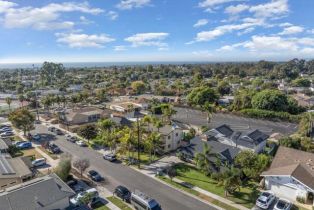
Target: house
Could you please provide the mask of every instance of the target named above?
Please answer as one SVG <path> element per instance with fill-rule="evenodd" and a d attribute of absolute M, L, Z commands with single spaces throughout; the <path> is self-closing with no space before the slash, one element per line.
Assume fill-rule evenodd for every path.
<path fill-rule="evenodd" d="M 313 204 L 314 186 L 314 154 L 286 147 L 280 146 L 269 169 L 261 174 L 262 177 L 264 177 L 265 185 L 265 189 L 273 191 L 276 195 L 295 201 L 299 197 L 305 198 L 306 202 Z"/>
<path fill-rule="evenodd" d="M 54 174 L 50 174 L 45 176 L 34 179 L 12 187 L 6 188 L 4 191 L 0 191 L 0 210 L 18 210 L 25 209 L 29 210 L 38 209 L 44 210 L 45 209 L 65 209 L 69 207 L 69 197 L 75 195 L 74 191 L 61 180 L 58 176 Z"/>
<path fill-rule="evenodd" d="M 171 125 L 164 125 L 163 127 L 159 128 L 156 127 L 151 125 L 149 126 L 152 131 L 158 132 L 161 136 L 161 141 L 163 142 L 162 147 L 163 152 L 168 152 L 176 150 L 181 144 L 181 142 L 183 139 L 184 134 L 182 129 L 174 123 Z"/>
<path fill-rule="evenodd" d="M 314 97 L 306 96 L 305 94 L 297 93 L 299 94 L 294 94 L 293 97 L 298 103 L 299 106 L 305 107 L 309 107 L 314 105 Z"/>
<path fill-rule="evenodd" d="M 197 136 L 190 140 L 190 141 L 188 145 L 186 146 L 181 148 L 180 152 L 183 156 L 185 158 L 189 160 L 193 160 L 195 157 L 197 153 L 202 153 L 204 150 L 204 144 L 206 144 L 209 146 L 211 153 L 217 154 L 216 155 L 216 156 L 221 162 L 222 163 L 232 164 L 237 154 L 241 151 L 240 149 L 233 146 L 228 145 L 220 143 L 221 142 L 210 140 L 203 140 L 201 137 Z M 211 160 L 215 163 L 217 161 L 215 160 Z"/>
<path fill-rule="evenodd" d="M 0 157 L 0 190 L 2 190 L 6 188 L 23 182 L 30 179 L 33 175 L 29 168 L 25 162 L 22 157 L 17 157 L 13 158 L 8 155 L 1 154 Z"/>
<path fill-rule="evenodd" d="M 222 106 L 227 106 L 233 103 L 234 99 L 234 96 L 225 96 L 223 97 L 218 100 L 218 104 Z"/>
<path fill-rule="evenodd" d="M 109 105 L 109 109 L 120 112 L 127 113 L 125 112 L 130 112 L 136 110 L 134 111 L 139 111 L 141 108 L 141 106 L 135 103 L 131 102 L 127 101 L 129 102 L 126 102 L 116 103 Z"/>
<path fill-rule="evenodd" d="M 110 117 L 111 112 L 108 110 L 104 110 L 94 107 L 84 107 L 80 108 L 74 109 L 69 109 L 59 112 L 59 117 L 63 124 L 72 125 L 78 125 L 82 124 L 89 123 L 97 122 L 99 119 L 106 118 Z"/>
<path fill-rule="evenodd" d="M 266 146 L 266 142 L 269 137 L 268 135 L 264 133 L 257 129 L 250 131 L 246 133 L 238 132 L 233 131 L 228 125 L 224 124 L 216 128 L 210 130 L 204 133 L 203 136 L 206 140 L 215 140 L 220 142 L 221 143 L 232 146 L 236 147 L 242 150 L 250 150 L 256 152 L 254 153 L 259 153 L 263 151 Z"/>

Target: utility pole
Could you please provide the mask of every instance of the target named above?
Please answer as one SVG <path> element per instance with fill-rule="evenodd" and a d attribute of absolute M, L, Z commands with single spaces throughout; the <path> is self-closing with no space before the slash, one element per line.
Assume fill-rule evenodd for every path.
<path fill-rule="evenodd" d="M 137 116 L 137 125 L 138 139 L 137 143 L 138 157 L 138 167 L 140 170 L 140 128 L 139 123 L 139 119 Z"/>
<path fill-rule="evenodd" d="M 38 100 L 37 95 L 37 90 L 35 77 L 36 77 L 35 71 L 35 67 L 34 64 L 32 64 L 33 68 L 34 76 L 33 85 L 35 88 L 35 105 L 36 109 L 37 121 L 39 121 L 39 116 L 38 107 L 38 103 L 37 98 Z"/>

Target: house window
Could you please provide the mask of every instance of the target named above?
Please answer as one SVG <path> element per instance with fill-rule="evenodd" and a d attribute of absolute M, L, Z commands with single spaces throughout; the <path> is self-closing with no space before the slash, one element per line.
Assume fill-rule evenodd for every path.
<path fill-rule="evenodd" d="M 176 138 L 178 135 L 178 133 L 176 133 Z"/>
<path fill-rule="evenodd" d="M 169 139 L 172 137 L 169 135 L 168 138 Z"/>
<path fill-rule="evenodd" d="M 168 148 L 169 150 L 171 146 L 171 145 L 169 143 Z"/>

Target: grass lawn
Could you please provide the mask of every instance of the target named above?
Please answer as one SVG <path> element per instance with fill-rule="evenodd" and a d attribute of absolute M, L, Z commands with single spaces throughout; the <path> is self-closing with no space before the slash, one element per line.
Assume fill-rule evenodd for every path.
<path fill-rule="evenodd" d="M 42 151 L 48 155 L 54 160 L 55 160 L 59 158 L 58 155 L 54 154 L 51 153 L 41 146 L 37 147 Z"/>
<path fill-rule="evenodd" d="M 94 206 L 93 204 L 93 209 L 96 210 L 110 210 L 110 208 L 109 208 L 101 202 L 97 202 Z"/>
<path fill-rule="evenodd" d="M 32 157 L 34 157 L 34 159 L 42 158 L 43 156 L 34 149 L 36 148 L 32 148 L 32 149 L 21 150 L 21 151 L 23 154 L 23 156 Z"/>
<path fill-rule="evenodd" d="M 206 176 L 195 168 L 184 164 L 179 164 L 175 166 L 177 173 L 177 178 L 181 180 L 192 184 L 193 185 L 223 197 L 225 196 L 224 194 L 224 190 L 222 186 L 217 185 L 217 181 L 214 180 L 207 176 Z M 257 184 L 255 183 L 249 183 L 245 186 L 241 187 L 240 191 L 235 192 L 234 194 L 227 197 L 226 198 L 236 203 L 244 206 L 248 208 L 252 208 L 255 204 L 255 202 L 258 196 L 259 191 L 257 189 Z"/>
<path fill-rule="evenodd" d="M 194 190 L 187 187 L 181 185 L 176 182 L 172 181 L 168 178 L 163 176 L 158 176 L 158 178 L 177 188 L 185 191 L 196 196 L 200 197 L 200 198 L 205 200 L 224 209 L 232 210 L 236 210 L 238 209 L 227 204 L 221 202 L 215 199 L 200 193 Z"/>
<path fill-rule="evenodd" d="M 121 200 L 118 198 L 114 196 L 110 196 L 112 197 L 107 197 L 107 199 L 122 210 L 132 210 L 130 207 Z"/>

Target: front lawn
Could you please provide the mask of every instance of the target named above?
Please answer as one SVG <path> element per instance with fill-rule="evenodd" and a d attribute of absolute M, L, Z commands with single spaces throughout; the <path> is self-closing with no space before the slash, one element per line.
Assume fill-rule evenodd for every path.
<path fill-rule="evenodd" d="M 192 184 L 193 185 L 220 196 L 223 197 L 225 196 L 223 187 L 218 185 L 217 181 L 216 181 L 205 175 L 201 172 L 195 168 L 184 164 L 179 164 L 175 166 L 175 168 L 177 172 L 177 178 L 181 180 Z M 255 205 L 255 202 L 258 196 L 259 191 L 257 189 L 257 183 L 253 183 L 251 182 L 240 188 L 240 191 L 235 192 L 233 195 L 228 195 L 227 199 L 231 200 L 236 203 L 242 205 L 246 207 L 251 208 Z"/>
<path fill-rule="evenodd" d="M 132 210 L 132 208 L 131 208 L 121 200 L 118 198 L 114 196 L 110 196 L 112 197 L 107 197 L 107 199 L 122 210 Z"/>
<path fill-rule="evenodd" d="M 44 157 L 39 153 L 37 152 L 35 148 L 30 149 L 22 150 L 21 150 L 23 154 L 23 156 L 30 157 L 32 158 L 30 159 L 38 159 Z"/>
<path fill-rule="evenodd" d="M 50 153 L 50 152 L 43 147 L 41 146 L 38 147 L 38 148 L 45 153 L 50 156 L 53 160 L 57 160 L 59 158 L 57 154 Z"/>

